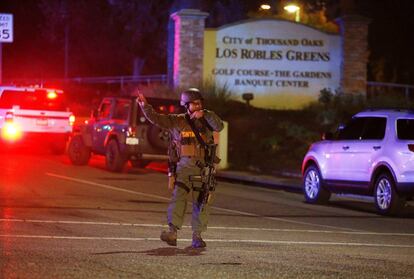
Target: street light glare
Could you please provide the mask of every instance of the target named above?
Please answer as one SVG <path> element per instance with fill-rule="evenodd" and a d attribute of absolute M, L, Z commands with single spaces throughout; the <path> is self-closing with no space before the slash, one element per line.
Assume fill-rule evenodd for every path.
<path fill-rule="evenodd" d="M 263 4 L 259 7 L 263 10 L 270 10 L 271 8 L 271 6 L 267 4 Z"/>
<path fill-rule="evenodd" d="M 285 6 L 284 8 L 287 12 L 292 13 L 293 13 L 297 12 L 300 8 L 299 6 L 292 4 Z"/>

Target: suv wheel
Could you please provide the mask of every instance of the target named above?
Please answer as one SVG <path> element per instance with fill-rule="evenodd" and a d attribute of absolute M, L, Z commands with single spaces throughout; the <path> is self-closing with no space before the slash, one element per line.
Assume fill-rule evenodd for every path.
<path fill-rule="evenodd" d="M 314 204 L 322 204 L 327 202 L 331 196 L 330 192 L 323 188 L 322 183 L 322 179 L 319 171 L 317 167 L 312 165 L 306 169 L 303 181 L 303 190 L 306 202 Z"/>
<path fill-rule="evenodd" d="M 106 148 L 106 154 L 105 152 L 106 160 L 106 168 L 111 171 L 114 172 L 121 172 L 123 169 L 126 162 L 126 161 L 120 151 L 119 148 L 118 144 L 116 140 L 110 140 Z"/>
<path fill-rule="evenodd" d="M 86 146 L 85 145 L 81 136 L 80 135 L 76 135 L 71 138 L 68 145 L 68 155 L 71 162 L 75 165 L 86 165 L 89 161 L 91 154 L 90 149 Z"/>
<path fill-rule="evenodd" d="M 394 215 L 398 213 L 403 207 L 405 203 L 405 198 L 399 197 L 395 190 L 395 184 L 390 174 L 386 173 L 381 173 L 378 177 L 375 182 L 374 194 L 375 204 L 377 209 L 380 214 L 385 215 Z"/>

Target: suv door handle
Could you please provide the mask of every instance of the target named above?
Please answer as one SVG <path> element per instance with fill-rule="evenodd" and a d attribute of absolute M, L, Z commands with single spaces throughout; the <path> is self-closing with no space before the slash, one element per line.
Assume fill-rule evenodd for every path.
<path fill-rule="evenodd" d="M 349 146 L 343 146 L 342 149 L 344 150 L 348 150 L 349 148 Z"/>
<path fill-rule="evenodd" d="M 381 146 L 373 146 L 373 148 L 375 151 L 381 149 Z"/>

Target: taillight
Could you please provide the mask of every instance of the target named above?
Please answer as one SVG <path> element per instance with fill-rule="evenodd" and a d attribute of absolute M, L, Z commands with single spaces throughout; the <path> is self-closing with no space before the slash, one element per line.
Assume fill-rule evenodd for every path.
<path fill-rule="evenodd" d="M 166 107 L 164 106 L 159 106 L 158 108 L 160 112 L 165 112 L 166 111 Z"/>
<path fill-rule="evenodd" d="M 170 105 L 168 109 L 170 113 L 174 113 L 176 111 L 176 107 L 174 105 Z"/>
<path fill-rule="evenodd" d="M 3 127 L 2 132 L 2 137 L 7 140 L 12 141 L 18 140 L 22 135 L 22 133 L 17 124 L 11 122 L 7 122 Z"/>
<path fill-rule="evenodd" d="M 408 149 L 412 152 L 414 152 L 414 144 L 408 144 Z"/>
<path fill-rule="evenodd" d="M 6 122 L 13 122 L 14 117 L 14 113 L 12 112 L 6 112 L 5 119 Z"/>
<path fill-rule="evenodd" d="M 135 127 L 129 127 L 128 130 L 127 135 L 131 137 L 135 137 L 137 133 L 137 128 Z"/>
<path fill-rule="evenodd" d="M 75 117 L 73 114 L 69 116 L 69 123 L 72 127 L 73 126 L 75 121 Z"/>

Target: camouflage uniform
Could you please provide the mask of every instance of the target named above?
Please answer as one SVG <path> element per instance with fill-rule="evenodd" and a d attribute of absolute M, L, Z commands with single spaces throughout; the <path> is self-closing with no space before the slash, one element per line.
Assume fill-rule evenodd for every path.
<path fill-rule="evenodd" d="M 182 227 L 184 216 L 186 212 L 188 194 L 192 189 L 192 220 L 191 224 L 193 232 L 200 233 L 207 229 L 208 216 L 210 208 L 208 204 L 202 208 L 201 213 L 197 201 L 200 195 L 201 183 L 191 180 L 192 176 L 200 176 L 201 169 L 197 165 L 197 161 L 204 162 L 204 149 L 197 140 L 184 114 L 173 114 L 165 115 L 157 113 L 150 104 L 145 104 L 142 109 L 147 119 L 154 124 L 162 128 L 169 130 L 171 134 L 172 142 L 175 146 L 178 153 L 178 158 L 176 173 L 176 181 L 171 200 L 168 207 L 167 220 L 169 225 L 179 229 Z M 212 111 L 204 110 L 204 119 L 194 119 L 194 124 L 207 144 L 214 143 L 213 134 L 213 130 L 218 132 L 223 129 L 223 123 L 219 117 Z M 189 148 L 193 154 L 188 155 Z"/>

